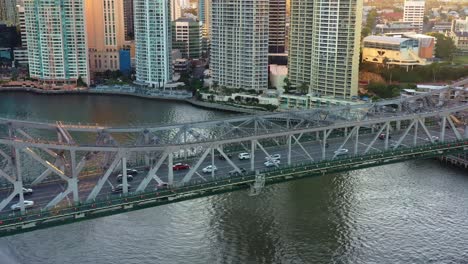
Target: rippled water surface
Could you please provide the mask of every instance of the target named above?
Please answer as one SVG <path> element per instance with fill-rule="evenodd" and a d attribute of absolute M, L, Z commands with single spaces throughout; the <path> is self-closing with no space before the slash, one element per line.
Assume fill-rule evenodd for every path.
<path fill-rule="evenodd" d="M 313 178 L 270 186 L 258 197 L 250 197 L 244 191 L 204 198 L 37 231 L 0 239 L 0 264 L 31 263 L 274 263 L 468 263 L 468 171 L 445 166 L 434 160 L 409 162 Z M 195 108 L 189 105 L 172 102 L 143 100 L 135 98 L 95 96 L 40 96 L 29 94 L 0 93 L 0 115 L 13 115 L 35 119 L 54 119 L 94 123 L 127 124 L 204 120 L 226 116 L 228 114 Z"/>

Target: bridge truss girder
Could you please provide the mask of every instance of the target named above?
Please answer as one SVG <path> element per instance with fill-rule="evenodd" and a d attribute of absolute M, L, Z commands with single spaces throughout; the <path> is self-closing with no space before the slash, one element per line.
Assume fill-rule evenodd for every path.
<path fill-rule="evenodd" d="M 444 93 L 450 93 L 450 87 L 443 91 L 410 99 L 393 100 L 360 106 L 344 106 L 335 108 L 304 110 L 255 116 L 243 116 L 229 119 L 164 126 L 122 128 L 118 127 L 86 126 L 58 122 L 54 124 L 0 119 L 0 125 L 7 124 L 8 136 L 0 139 L 0 159 L 8 169 L 0 168 L 0 179 L 13 186 L 13 190 L 7 195 L 0 196 L 0 213 L 18 194 L 21 203 L 24 199 L 22 193 L 25 177 L 21 171 L 30 164 L 27 159 L 36 161 L 46 169 L 25 178 L 40 189 L 45 179 L 52 180 L 50 174 L 58 175 L 57 182 L 66 183 L 67 187 L 44 204 L 38 205 L 42 209 L 54 208 L 71 195 L 74 204 L 93 201 L 110 195 L 105 187 L 107 183 L 114 187 L 112 174 L 122 171 L 122 195 L 147 192 L 152 180 L 162 187 L 166 182 L 171 189 L 189 185 L 196 181 L 208 181 L 207 174 L 200 173 L 203 166 L 220 164 L 216 157 L 222 157 L 228 165 L 222 169 L 242 173 L 241 164 L 229 155 L 247 151 L 252 157 L 245 165 L 250 172 L 265 170 L 263 156 L 270 159 L 274 152 L 282 152 L 289 166 L 301 162 L 313 162 L 337 159 L 340 155 L 339 150 L 349 148 L 349 154 L 356 155 L 360 153 L 377 152 L 399 147 L 403 144 L 414 146 L 434 142 L 434 132 L 441 142 L 451 138 L 462 139 L 468 135 L 466 127 L 457 126 L 450 116 L 468 110 L 468 105 L 461 100 L 449 101 Z M 138 166 L 146 173 L 134 190 L 130 186 L 126 168 Z M 192 163 L 191 169 L 185 172 L 174 172 L 173 165 L 178 162 Z M 221 177 L 231 177 L 225 170 L 223 174 L 215 172 L 209 174 L 211 180 Z M 94 176 L 84 175 L 83 171 L 97 167 Z M 91 185 L 91 189 L 82 192 L 81 181 Z M 40 138 L 48 130 L 57 140 L 51 140 L 52 136 Z M 94 142 L 83 142 L 82 138 L 96 138 Z M 390 147 L 390 134 L 397 138 Z M 382 133 L 386 135 L 381 143 L 379 138 Z M 134 136 L 125 138 L 122 134 Z M 132 138 L 128 142 L 121 139 Z M 24 205 L 20 211 L 25 212 Z"/>

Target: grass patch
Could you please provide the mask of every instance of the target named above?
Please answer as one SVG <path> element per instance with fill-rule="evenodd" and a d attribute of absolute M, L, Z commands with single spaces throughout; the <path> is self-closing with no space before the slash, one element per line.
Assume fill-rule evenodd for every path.
<path fill-rule="evenodd" d="M 456 56 L 453 58 L 453 62 L 456 64 L 468 64 L 468 55 L 464 55 L 466 56 Z"/>

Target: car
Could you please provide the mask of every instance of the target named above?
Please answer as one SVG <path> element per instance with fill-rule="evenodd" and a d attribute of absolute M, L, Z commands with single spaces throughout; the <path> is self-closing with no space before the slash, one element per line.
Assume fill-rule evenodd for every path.
<path fill-rule="evenodd" d="M 432 141 L 437 142 L 439 141 L 439 137 L 435 136 L 431 136 L 432 140 Z M 427 141 L 431 141 L 430 138 L 426 138 Z"/>
<path fill-rule="evenodd" d="M 269 155 L 271 156 L 271 159 L 276 160 L 277 160 L 281 159 L 281 155 L 279 154 L 271 154 L 273 155 Z M 266 158 L 265 156 L 265 160 L 269 160 L 270 158 L 270 157 L 267 156 Z"/>
<path fill-rule="evenodd" d="M 24 195 L 31 195 L 33 193 L 33 189 L 29 188 L 24 188 L 23 186 L 22 190 Z"/>
<path fill-rule="evenodd" d="M 135 169 L 133 169 L 129 168 L 131 169 L 127 169 L 127 175 L 132 175 L 133 176 L 138 174 L 138 171 Z"/>
<path fill-rule="evenodd" d="M 203 173 L 208 173 L 215 172 L 217 169 L 217 167 L 213 165 L 210 165 L 202 169 Z"/>
<path fill-rule="evenodd" d="M 278 159 L 274 160 L 273 158 L 273 160 L 269 160 L 265 162 L 264 163 L 265 166 L 267 167 L 276 166 L 280 164 L 280 160 Z"/>
<path fill-rule="evenodd" d="M 33 191 L 33 189 L 29 188 L 22 187 L 24 188 L 22 188 L 23 194 L 24 196 L 28 195 L 32 195 Z M 18 194 L 15 195 L 18 196 Z"/>
<path fill-rule="evenodd" d="M 25 208 L 30 208 L 34 206 L 34 201 L 28 200 L 24 200 L 24 204 L 23 202 Z M 11 206 L 11 210 L 20 210 L 21 208 L 20 202 L 17 203 L 12 205 Z"/>
<path fill-rule="evenodd" d="M 226 160 L 226 159 L 223 155 L 219 155 L 218 158 L 221 160 Z M 225 155 L 229 158 L 232 158 L 232 154 L 225 153 L 227 154 Z"/>
<path fill-rule="evenodd" d="M 162 182 L 160 184 L 159 182 L 156 186 L 156 190 L 163 189 L 167 189 L 169 187 L 168 183 Z"/>
<path fill-rule="evenodd" d="M 386 136 L 386 134 L 385 133 L 381 133 L 379 136 L 379 139 L 384 140 L 385 140 Z M 392 138 L 389 134 L 388 137 L 390 140 Z"/>
<path fill-rule="evenodd" d="M 122 193 L 123 191 L 123 184 L 120 184 L 118 185 L 112 189 L 112 193 Z M 132 189 L 131 188 L 131 185 L 128 184 L 128 190 Z"/>
<path fill-rule="evenodd" d="M 239 160 L 243 160 L 250 159 L 250 154 L 248 153 L 240 153 L 238 156 Z"/>
<path fill-rule="evenodd" d="M 229 175 L 232 176 L 238 176 L 246 174 L 247 171 L 243 168 L 239 168 L 240 172 L 240 173 L 236 170 L 235 169 L 230 171 L 229 170 Z"/>
<path fill-rule="evenodd" d="M 173 165 L 173 170 L 177 171 L 182 170 L 190 169 L 190 165 L 181 163 L 177 163 Z"/>
<path fill-rule="evenodd" d="M 349 151 L 347 151 L 349 150 L 345 148 L 341 148 L 339 149 L 335 151 L 334 150 L 334 154 L 337 156 L 343 155 L 347 155 Z"/>
<path fill-rule="evenodd" d="M 120 173 L 117 177 L 117 182 L 121 183 L 123 180 L 123 175 L 121 174 Z M 128 182 L 133 181 L 133 176 L 131 175 L 127 175 L 127 180 Z"/>

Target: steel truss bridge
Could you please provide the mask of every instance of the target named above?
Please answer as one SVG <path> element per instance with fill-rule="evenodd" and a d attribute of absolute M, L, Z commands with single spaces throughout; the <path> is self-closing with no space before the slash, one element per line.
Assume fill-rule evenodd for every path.
<path fill-rule="evenodd" d="M 8 235 L 78 221 L 246 188 L 250 188 L 250 195 L 258 194 L 264 185 L 307 177 L 416 159 L 428 158 L 468 151 L 468 115 L 467 90 L 452 88 L 468 83 L 468 79 L 437 91 L 408 98 L 403 98 L 353 106 L 344 106 L 246 116 L 193 123 L 124 127 L 46 122 L 0 118 L 0 236 Z M 265 160 L 275 154 L 281 154 L 281 163 L 265 167 Z M 190 164 L 190 168 L 183 170 L 173 170 L 176 163 Z M 117 176 L 121 172 L 121 193 L 111 191 L 119 184 Z M 250 153 L 251 159 L 239 160 L 238 153 Z M 219 170 L 204 173 L 203 168 L 215 165 Z M 26 196 L 22 188 L 33 188 L 33 195 Z M 137 175 L 126 175 L 129 168 L 139 170 Z M 24 200 L 34 201 L 34 207 L 25 206 Z M 13 204 L 19 204 L 20 210 L 11 210 Z"/>

